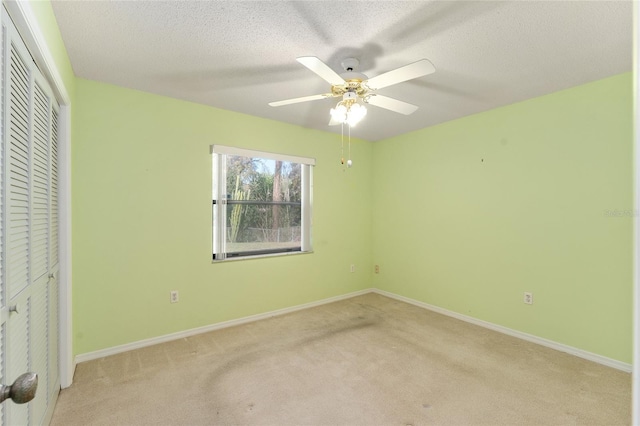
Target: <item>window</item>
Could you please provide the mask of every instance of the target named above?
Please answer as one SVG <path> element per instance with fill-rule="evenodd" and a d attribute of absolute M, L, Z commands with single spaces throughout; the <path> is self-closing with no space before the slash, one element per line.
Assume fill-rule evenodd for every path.
<path fill-rule="evenodd" d="M 234 258 L 303 252 L 311 251 L 312 171 L 316 161 L 312 159 L 242 149 L 217 145 L 212 145 L 213 163 L 213 259 L 217 261 Z"/>

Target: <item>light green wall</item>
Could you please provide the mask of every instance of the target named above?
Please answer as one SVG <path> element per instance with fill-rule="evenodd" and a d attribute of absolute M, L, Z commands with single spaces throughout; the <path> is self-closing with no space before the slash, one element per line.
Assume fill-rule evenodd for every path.
<path fill-rule="evenodd" d="M 339 140 L 333 135 L 75 78 L 49 1 L 31 1 L 31 5 L 72 100 L 74 354 L 84 353 L 182 330 L 308 302 L 373 286 L 441 307 L 626 362 L 631 362 L 632 219 L 627 212 L 632 209 L 632 76 L 626 74 L 458 120 L 373 144 L 358 140 L 354 147 L 355 168 L 344 172 L 338 164 Z M 207 146 L 216 143 L 315 157 L 314 254 L 214 264 L 210 260 L 210 159 Z M 531 307 L 522 303 L 522 292 L 533 291 L 535 302 Z M 169 305 L 168 296 L 171 289 L 180 290 L 180 303 Z M 381 264 L 381 273 L 371 278 L 371 264 Z M 355 274 L 348 273 L 351 262 L 358 266 Z"/>
<path fill-rule="evenodd" d="M 354 149 L 355 167 L 344 172 L 338 163 L 339 136 L 89 81 L 77 79 L 77 106 L 74 118 L 73 181 L 74 353 L 78 354 L 329 297 L 373 286 L 448 309 L 625 362 L 631 357 L 632 220 L 627 211 L 632 208 L 631 75 L 625 74 L 372 144 L 358 140 Z M 210 264 L 211 192 L 209 145 L 215 143 L 318 158 L 314 192 L 314 254 Z M 533 291 L 535 302 L 531 307 L 522 303 L 523 291 Z M 169 290 L 180 290 L 180 303 L 168 303 Z M 382 266 L 380 275 L 370 274 L 373 262 Z M 358 266 L 355 275 L 347 270 L 352 262 Z M 624 217 L 606 216 L 618 210 Z"/>
<path fill-rule="evenodd" d="M 78 79 L 76 85 L 76 113 L 73 124 L 73 287 L 74 353 L 79 354 L 344 294 L 371 287 L 371 245 L 372 143 L 355 140 L 352 153 L 354 168 L 344 171 L 340 165 L 340 136 L 104 84 Z M 313 243 L 314 253 L 211 264 L 211 143 L 317 158 L 314 174 Z M 169 304 L 169 290 L 180 291 L 180 303 Z M 356 273 L 350 273 L 349 265 L 356 264 Z"/>
<path fill-rule="evenodd" d="M 632 145 L 632 75 L 628 73 L 425 129 L 374 144 L 373 224 L 374 260 L 382 271 L 372 279 L 375 287 L 487 321 L 629 363 L 632 351 Z M 534 292 L 534 305 L 523 305 L 524 291 Z M 607 211 L 623 215 L 619 217 L 607 216 Z"/>

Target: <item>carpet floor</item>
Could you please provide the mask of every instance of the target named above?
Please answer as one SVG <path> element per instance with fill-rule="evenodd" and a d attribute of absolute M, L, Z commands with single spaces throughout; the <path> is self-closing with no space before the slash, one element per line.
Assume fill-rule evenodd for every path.
<path fill-rule="evenodd" d="M 239 326 L 220 330 L 78 364 L 72 387 L 61 391 L 51 425 L 455 425 L 626 425 L 631 423 L 631 375 L 573 356 L 473 325 L 376 294 L 361 296 Z"/>

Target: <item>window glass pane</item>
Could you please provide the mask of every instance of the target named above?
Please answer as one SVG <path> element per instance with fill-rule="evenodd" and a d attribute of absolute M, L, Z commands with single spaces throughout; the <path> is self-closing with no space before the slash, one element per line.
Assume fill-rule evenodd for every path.
<path fill-rule="evenodd" d="M 256 254 L 285 251 L 300 250 L 301 244 L 301 201 L 302 197 L 301 164 L 260 158 L 226 155 L 226 197 L 227 201 L 226 240 L 226 248 L 227 256 Z"/>

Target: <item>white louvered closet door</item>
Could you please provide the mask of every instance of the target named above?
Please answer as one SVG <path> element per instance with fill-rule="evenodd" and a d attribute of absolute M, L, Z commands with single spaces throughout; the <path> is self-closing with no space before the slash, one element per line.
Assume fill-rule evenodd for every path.
<path fill-rule="evenodd" d="M 2 257 L 0 263 L 1 292 L 0 359 L 3 384 L 10 384 L 21 374 L 30 371 L 38 373 L 38 389 L 35 398 L 30 403 L 18 405 L 8 400 L 1 406 L 1 425 L 31 425 L 47 423 L 53 410 L 59 389 L 58 340 L 58 192 L 57 161 L 58 135 L 57 128 L 58 106 L 46 79 L 40 74 L 4 7 L 2 13 L 2 115 L 1 210 L 0 241 Z"/>

